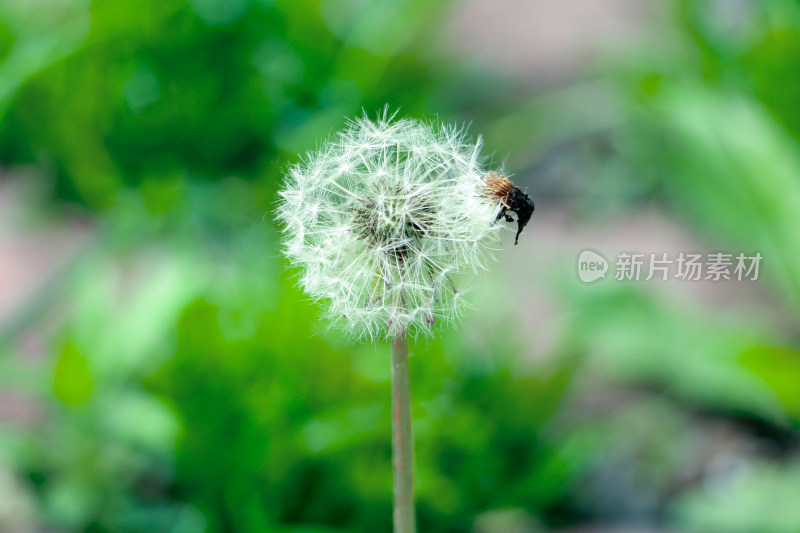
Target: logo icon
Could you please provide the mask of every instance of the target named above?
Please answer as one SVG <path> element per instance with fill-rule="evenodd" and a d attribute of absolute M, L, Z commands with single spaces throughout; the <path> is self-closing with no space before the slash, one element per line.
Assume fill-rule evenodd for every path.
<path fill-rule="evenodd" d="M 578 257 L 578 274 L 581 281 L 585 283 L 591 283 L 605 277 L 608 270 L 608 262 L 603 256 L 596 252 L 591 250 L 583 250 Z"/>

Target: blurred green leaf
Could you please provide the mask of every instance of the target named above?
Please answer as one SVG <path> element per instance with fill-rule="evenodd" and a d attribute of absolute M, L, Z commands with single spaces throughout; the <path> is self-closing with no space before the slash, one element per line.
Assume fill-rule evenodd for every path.
<path fill-rule="evenodd" d="M 93 381 L 86 358 L 72 345 L 67 344 L 63 349 L 55 367 L 54 390 L 56 397 L 66 404 L 76 406 L 85 402 L 92 395 Z"/>

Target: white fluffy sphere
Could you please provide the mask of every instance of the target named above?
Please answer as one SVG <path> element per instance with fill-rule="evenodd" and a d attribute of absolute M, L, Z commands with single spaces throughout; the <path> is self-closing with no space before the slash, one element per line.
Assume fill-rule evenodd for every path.
<path fill-rule="evenodd" d="M 375 121 L 357 119 L 288 171 L 276 214 L 283 227 L 285 252 L 292 263 L 302 269 L 300 284 L 311 297 L 324 303 L 326 315 L 356 338 L 432 333 L 435 321 L 455 321 L 463 310 L 462 273 L 484 271 L 497 244 L 499 205 L 480 194 L 486 172 L 480 158 L 481 142 L 471 142 L 459 128 L 384 116 Z"/>

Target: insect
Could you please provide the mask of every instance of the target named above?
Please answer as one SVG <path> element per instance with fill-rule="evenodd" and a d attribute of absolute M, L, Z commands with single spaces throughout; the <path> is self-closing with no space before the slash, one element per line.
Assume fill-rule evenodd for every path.
<path fill-rule="evenodd" d="M 534 211 L 534 204 L 530 196 L 517 187 L 509 180 L 504 176 L 492 171 L 487 177 L 483 178 L 485 186 L 482 192 L 484 196 L 500 202 L 501 208 L 495 220 L 496 221 L 503 218 L 508 222 L 513 222 L 514 220 L 508 213 L 508 211 L 516 213 L 518 228 L 515 238 L 515 246 L 518 242 L 518 238 L 523 229 L 529 221 Z"/>

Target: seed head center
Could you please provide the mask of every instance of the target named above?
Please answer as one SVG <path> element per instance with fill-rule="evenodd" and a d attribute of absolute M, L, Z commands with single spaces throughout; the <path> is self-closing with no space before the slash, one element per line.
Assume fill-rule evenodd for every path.
<path fill-rule="evenodd" d="M 353 207 L 354 227 L 359 238 L 365 240 L 369 245 L 390 249 L 396 249 L 398 243 L 407 243 L 413 239 L 423 237 L 431 231 L 435 221 L 435 210 L 432 203 L 422 192 L 404 190 L 398 187 L 389 194 L 381 194 L 368 196 Z"/>

